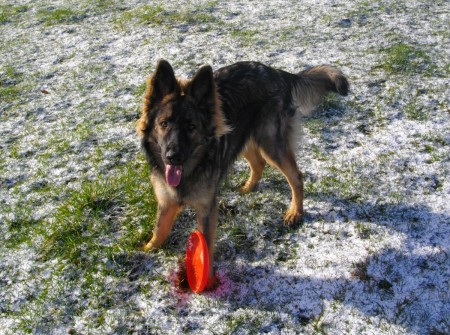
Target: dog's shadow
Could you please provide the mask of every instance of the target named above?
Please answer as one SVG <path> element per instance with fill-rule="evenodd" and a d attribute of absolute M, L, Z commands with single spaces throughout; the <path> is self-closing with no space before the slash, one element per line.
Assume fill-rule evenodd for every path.
<path fill-rule="evenodd" d="M 272 213 L 263 228 L 256 224 L 236 226 L 231 243 L 223 231 L 217 241 L 216 261 L 219 284 L 215 290 L 203 294 L 223 305 L 231 316 L 235 312 L 242 316 L 246 312 L 250 321 L 252 315 L 267 316 L 271 329 L 282 329 L 281 317 L 299 327 L 319 326 L 326 330 L 328 320 L 323 318 L 324 312 L 330 313 L 330 304 L 335 311 L 368 317 L 368 322 L 379 322 L 404 328 L 411 333 L 438 333 L 449 328 L 447 317 L 450 313 L 449 277 L 448 270 L 449 265 L 450 213 L 437 213 L 425 205 L 395 204 L 376 204 L 349 199 L 343 200 L 336 194 L 312 193 L 309 198 L 333 204 L 334 215 L 328 215 L 328 210 L 308 208 L 303 225 L 294 230 L 273 219 L 281 213 Z M 341 275 L 323 276 L 323 272 L 303 271 L 301 266 L 290 272 L 284 257 L 289 258 L 289 240 L 304 236 L 318 222 L 332 225 L 339 219 L 341 225 L 361 223 L 360 239 L 376 238 L 377 232 L 399 235 L 399 245 L 392 244 L 369 255 L 350 269 L 342 264 Z M 185 244 L 190 233 L 195 227 L 195 213 L 189 209 L 179 219 L 172 235 L 161 252 L 165 254 L 182 255 L 185 250 Z M 143 274 L 153 276 L 156 268 L 160 268 L 157 255 L 141 255 L 130 263 L 130 279 L 134 280 Z M 224 218 L 238 216 L 237 221 L 250 210 L 245 202 L 236 207 L 225 201 L 219 211 Z M 258 244 L 262 239 L 274 244 L 279 240 L 287 244 L 287 248 L 274 257 L 269 250 L 262 250 Z M 195 325 L 188 322 L 190 316 L 189 303 L 173 305 L 175 310 L 180 309 L 180 322 L 189 323 L 191 328 L 195 330 Z M 370 232 L 370 227 L 380 227 L 379 231 Z M 417 248 L 429 251 L 423 253 L 415 252 Z M 285 194 L 288 190 L 287 186 L 279 191 Z M 219 222 L 219 230 L 224 230 L 230 226 L 223 227 Z M 264 205 L 256 211 L 265 211 Z M 346 243 L 344 234 L 342 244 Z M 369 228 L 365 231 L 364 224 Z"/>
<path fill-rule="evenodd" d="M 260 261 L 253 263 L 244 261 L 245 256 L 237 254 L 236 261 L 222 261 L 218 271 L 221 281 L 217 293 L 211 292 L 211 296 L 226 300 L 233 310 L 259 311 L 287 315 L 290 321 L 301 326 L 311 323 L 324 322 L 321 326 L 326 327 L 326 321 L 319 321 L 325 309 L 325 304 L 334 304 L 336 309 L 356 309 L 355 313 L 361 313 L 369 317 L 381 318 L 388 323 L 408 328 L 411 332 L 428 333 L 438 330 L 437 325 L 449 326 L 447 317 L 450 311 L 450 296 L 448 292 L 448 274 L 443 270 L 448 269 L 449 256 L 448 249 L 450 215 L 437 213 L 425 206 L 356 204 L 347 201 L 340 209 L 349 211 L 351 221 L 370 222 L 406 236 L 403 242 L 409 252 L 391 247 L 385 248 L 369 256 L 362 262 L 355 264 L 350 274 L 325 278 L 306 272 L 293 274 L 282 264 L 268 260 L 267 265 Z M 306 215 L 305 226 L 324 218 L 315 215 Z M 416 253 L 413 249 L 418 246 L 434 251 L 427 254 Z M 433 231 L 433 227 L 440 227 L 439 231 Z M 362 207 L 359 211 L 353 207 Z"/>

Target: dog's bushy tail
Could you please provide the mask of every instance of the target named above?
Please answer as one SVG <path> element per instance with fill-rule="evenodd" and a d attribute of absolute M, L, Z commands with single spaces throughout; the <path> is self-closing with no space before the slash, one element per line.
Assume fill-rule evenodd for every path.
<path fill-rule="evenodd" d="M 340 70 L 335 67 L 328 65 L 320 65 L 302 71 L 296 75 L 296 79 L 292 91 L 292 99 L 298 110 L 304 115 L 310 115 L 321 102 L 327 93 L 332 92 L 337 93 L 343 96 L 347 95 L 349 91 L 349 84 L 347 79 Z"/>

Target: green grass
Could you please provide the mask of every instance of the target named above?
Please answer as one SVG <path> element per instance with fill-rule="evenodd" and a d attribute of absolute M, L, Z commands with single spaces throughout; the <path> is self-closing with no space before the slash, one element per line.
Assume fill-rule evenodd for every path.
<path fill-rule="evenodd" d="M 124 29 L 131 25 L 138 25 L 163 26 L 167 28 L 184 25 L 192 25 L 192 26 L 204 24 L 220 23 L 220 20 L 206 10 L 207 6 L 202 7 L 198 6 L 191 8 L 172 10 L 169 9 L 160 4 L 156 5 L 145 4 L 133 9 L 124 12 L 115 19 L 115 24 L 117 28 Z"/>
<path fill-rule="evenodd" d="M 43 233 L 42 221 L 36 220 L 33 216 L 33 212 L 34 204 L 30 201 L 24 200 L 21 205 L 14 208 L 10 208 L 11 212 L 15 214 L 11 216 L 12 217 L 5 220 L 6 225 L 8 233 L 8 237 L 4 240 L 4 244 L 9 248 L 15 248 L 25 243 L 29 246 L 33 245 L 30 236 L 34 235 L 37 232 Z"/>
<path fill-rule="evenodd" d="M 41 276 L 41 269 L 34 270 L 31 277 L 39 277 L 40 289 L 28 297 L 26 308 L 12 309 L 6 303 L 5 314 L 11 315 L 19 321 L 11 326 L 11 333 L 34 333 L 38 329 L 44 333 L 51 333 L 52 329 L 47 328 L 49 324 L 59 324 L 63 318 L 65 323 L 74 324 L 74 318 L 82 315 L 86 306 L 73 299 L 73 290 L 79 291 L 78 299 L 88 302 L 88 307 L 99 312 L 91 316 L 88 323 L 91 327 L 100 328 L 104 325 L 108 310 L 127 302 L 122 299 L 119 283 L 126 282 L 141 265 L 145 258 L 139 251 L 138 244 L 148 238 L 154 218 L 156 207 L 149 180 L 149 166 L 141 157 L 137 160 L 117 168 L 113 176 L 97 181 L 84 181 L 79 188 L 64 195 L 66 190 L 47 189 L 43 190 L 49 197 L 64 196 L 62 203 L 52 215 L 43 219 L 33 219 L 33 209 L 36 205 L 32 200 L 22 203 L 20 207 L 10 209 L 14 215 L 6 222 L 8 235 L 4 240 L 4 245 L 9 248 L 20 248 L 26 243 L 27 247 L 39 245 L 40 260 L 48 264 L 45 276 Z M 166 285 L 166 279 L 156 273 L 151 279 L 153 284 L 157 282 Z M 146 273 L 139 275 L 145 279 Z M 48 309 L 48 304 L 54 307 Z"/>
<path fill-rule="evenodd" d="M 238 41 L 241 45 L 245 46 L 249 46 L 253 45 L 258 41 L 257 36 L 259 33 L 259 31 L 254 29 L 247 29 L 233 28 L 230 34 L 232 38 Z"/>
<path fill-rule="evenodd" d="M 20 95 L 21 91 L 21 89 L 17 86 L 11 85 L 13 86 L 4 86 L 0 87 L 0 99 L 4 101 L 5 102 L 12 102 L 18 99 Z"/>
<path fill-rule="evenodd" d="M 415 73 L 431 74 L 435 67 L 431 62 L 430 56 L 425 51 L 411 45 L 403 43 L 397 43 L 383 50 L 384 56 L 379 66 L 387 72 L 394 74 L 417 74 Z"/>
<path fill-rule="evenodd" d="M 330 110 L 334 110 L 341 111 L 345 110 L 346 106 L 346 102 L 341 97 L 336 94 L 330 94 L 326 95 L 320 107 L 321 110 L 326 110 L 324 111 Z"/>
<path fill-rule="evenodd" d="M 423 140 L 427 142 L 431 142 L 434 146 L 436 146 L 440 147 L 449 145 L 446 140 L 443 136 L 443 134 L 437 134 L 433 132 L 430 132 L 430 133 L 423 136 Z"/>
<path fill-rule="evenodd" d="M 407 105 L 405 108 L 405 114 L 408 119 L 418 121 L 424 121 L 428 120 L 428 114 L 426 110 L 417 104 L 417 100 L 416 99 L 412 99 Z"/>
<path fill-rule="evenodd" d="M 447 160 L 449 156 L 448 152 L 449 152 L 447 148 L 449 144 L 447 142 L 440 134 L 430 133 L 431 134 L 424 135 L 421 140 L 414 144 L 418 147 L 423 147 L 422 151 L 428 153 L 430 156 L 426 162 L 429 164 L 433 163 Z M 439 190 L 442 188 L 442 184 L 436 186 Z"/>
<path fill-rule="evenodd" d="M 68 195 L 64 196 L 64 190 L 60 187 L 53 187 L 47 183 L 37 183 L 33 187 L 35 192 L 43 194 L 48 198 L 62 203 L 53 214 L 41 219 L 35 218 L 33 209 L 36 205 L 32 199 L 22 201 L 20 206 L 9 209 L 12 214 L 6 221 L 8 235 L 5 242 L 8 247 L 15 248 L 25 243 L 29 246 L 36 246 L 32 238 L 40 236 L 45 240 L 40 247 L 40 254 L 44 259 L 60 258 L 83 267 L 89 264 L 94 267 L 97 259 L 103 255 L 113 255 L 119 251 L 137 251 L 140 243 L 149 238 L 156 210 L 156 202 L 152 193 L 149 178 L 149 169 L 147 163 L 141 159 L 118 168 L 115 174 L 111 177 L 96 181 L 86 181 L 82 183 L 79 189 L 71 191 Z M 89 262 L 83 262 L 87 256 L 89 254 Z M 62 195 L 64 200 L 59 200 Z"/>
<path fill-rule="evenodd" d="M 88 16 L 85 12 L 75 10 L 68 8 L 55 8 L 57 9 L 47 10 L 42 9 L 37 12 L 37 17 L 41 23 L 47 26 L 62 24 L 69 24 L 78 23 Z"/>
<path fill-rule="evenodd" d="M 447 64 L 443 66 L 443 73 L 447 76 L 449 76 L 450 74 L 450 63 L 447 63 Z"/>
<path fill-rule="evenodd" d="M 375 189 L 376 183 L 372 178 L 367 178 L 362 172 L 362 166 L 358 163 L 355 162 L 343 164 L 334 163 L 328 159 L 329 165 L 324 170 L 324 172 L 322 176 L 318 178 L 307 178 L 305 181 L 305 194 L 315 197 L 336 197 L 344 201 L 349 201 L 353 203 L 363 202 L 366 197 L 373 196 L 371 190 Z"/>
<path fill-rule="evenodd" d="M 22 91 L 24 90 L 24 84 L 23 86 L 24 77 L 23 73 L 19 71 L 13 66 L 6 65 L 0 68 L 0 100 L 4 102 L 13 102 L 19 99 Z"/>
<path fill-rule="evenodd" d="M 146 87 L 146 83 L 144 80 L 142 83 L 132 88 L 132 93 L 134 97 L 135 97 L 137 101 L 140 101 L 142 98 L 144 94 Z"/>
<path fill-rule="evenodd" d="M 21 14 L 27 12 L 28 10 L 28 6 L 26 5 L 20 5 L 18 6 L 6 4 L 0 4 L 0 25 L 12 22 L 16 22 L 19 18 Z"/>
<path fill-rule="evenodd" d="M 238 41 L 241 45 L 246 46 L 254 45 L 257 41 L 258 30 L 252 29 L 244 29 L 235 27 L 226 23 L 217 17 L 213 15 L 210 9 L 216 5 L 217 1 L 212 1 L 201 6 L 188 6 L 182 9 L 170 9 L 164 5 L 160 4 L 153 5 L 145 4 L 122 13 L 113 20 L 117 29 L 125 30 L 132 26 L 157 26 L 169 29 L 184 26 L 193 27 L 200 26 L 203 31 L 207 31 L 213 28 L 215 29 L 219 27 L 225 28 L 232 38 Z"/>
<path fill-rule="evenodd" d="M 398 14 L 405 13 L 408 9 L 401 1 L 395 2 L 387 3 L 368 1 L 364 0 L 357 2 L 353 3 L 352 8 L 354 8 L 345 15 L 347 17 L 352 17 L 364 15 L 371 16 L 378 16 L 383 13 L 394 14 Z"/>
<path fill-rule="evenodd" d="M 302 121 L 304 125 L 310 132 L 316 136 L 320 134 L 324 129 L 328 129 L 339 124 L 341 122 L 342 122 L 341 118 L 343 114 L 346 107 L 344 102 L 341 97 L 340 97 L 335 94 L 328 94 L 324 99 L 321 105 L 318 107 L 316 112 L 310 117 Z"/>
<path fill-rule="evenodd" d="M 372 232 L 371 228 L 366 225 L 366 224 L 359 222 L 357 222 L 355 226 L 358 234 L 361 239 L 370 239 Z"/>
<path fill-rule="evenodd" d="M 84 182 L 79 189 L 72 192 L 62 206 L 58 208 L 51 220 L 49 232 L 41 251 L 44 258 L 60 257 L 81 266 L 86 266 L 86 257 L 88 257 L 91 263 L 104 255 L 112 255 L 121 250 L 137 250 L 140 243 L 149 237 L 156 209 L 156 203 L 151 191 L 149 180 L 149 170 L 147 164 L 141 160 L 122 167 L 114 176 L 104 180 Z"/>
<path fill-rule="evenodd" d="M 256 316 L 255 314 L 250 311 L 242 311 L 238 316 L 234 315 L 231 317 L 227 317 L 226 324 L 227 329 L 227 333 L 232 334 L 239 333 L 239 329 L 250 329 L 249 334 L 257 334 L 262 325 L 265 321 L 260 317 Z"/>

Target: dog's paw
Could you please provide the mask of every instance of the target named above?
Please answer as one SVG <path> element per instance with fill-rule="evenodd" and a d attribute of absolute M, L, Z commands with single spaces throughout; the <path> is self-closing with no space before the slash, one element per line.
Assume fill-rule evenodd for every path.
<path fill-rule="evenodd" d="M 205 289 L 205 290 L 210 291 L 214 290 L 219 284 L 219 282 L 217 276 L 214 274 L 213 276 L 209 276 L 208 279 Z"/>
<path fill-rule="evenodd" d="M 288 226 L 292 226 L 291 227 L 301 223 L 303 220 L 303 213 L 296 210 L 290 210 L 292 209 L 288 210 L 284 217 L 284 221 Z"/>
<path fill-rule="evenodd" d="M 156 247 L 151 241 L 143 245 L 141 249 L 145 252 L 150 252 L 156 249 L 157 249 L 157 245 Z"/>
<path fill-rule="evenodd" d="M 240 188 L 240 192 L 243 194 L 247 194 L 253 192 L 255 190 L 257 183 L 252 182 L 248 181 Z"/>
<path fill-rule="evenodd" d="M 253 189 L 248 187 L 246 184 L 239 189 L 240 193 L 244 194 L 248 194 L 248 193 L 252 192 Z"/>

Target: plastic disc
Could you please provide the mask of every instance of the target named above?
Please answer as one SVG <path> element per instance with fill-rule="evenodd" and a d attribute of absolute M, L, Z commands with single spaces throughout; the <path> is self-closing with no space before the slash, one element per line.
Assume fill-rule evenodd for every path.
<path fill-rule="evenodd" d="M 205 239 L 203 235 L 200 231 L 194 231 L 190 236 L 188 241 L 186 253 L 186 264 L 187 276 L 188 282 L 190 287 L 193 292 L 198 293 L 202 292 L 205 288 L 208 280 L 209 270 L 209 254 L 207 244 Z"/>

